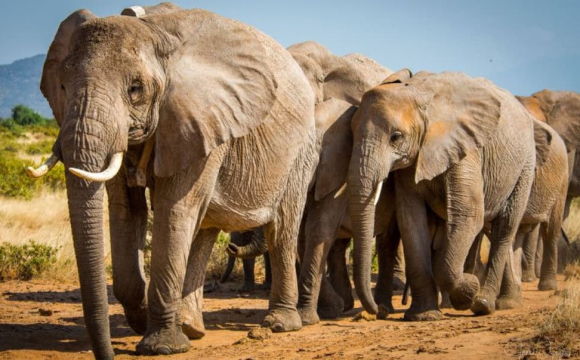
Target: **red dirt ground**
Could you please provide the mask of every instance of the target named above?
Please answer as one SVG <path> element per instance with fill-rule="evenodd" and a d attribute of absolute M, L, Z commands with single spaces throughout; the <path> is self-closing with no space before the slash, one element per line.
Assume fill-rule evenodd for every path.
<path fill-rule="evenodd" d="M 403 314 L 399 296 L 394 300 L 398 311 L 385 320 L 354 322 L 351 318 L 361 310 L 358 301 L 355 308 L 336 321 L 323 321 L 294 333 L 273 334 L 265 340 L 252 340 L 247 337 L 248 331 L 258 326 L 267 311 L 267 295 L 263 290 L 242 297 L 234 290 L 239 284 L 228 283 L 205 295 L 204 317 L 208 331 L 204 339 L 192 341 L 192 348 L 188 353 L 172 356 L 173 359 L 331 359 L 338 358 L 361 359 L 421 359 L 425 358 L 474 359 L 535 358 L 541 354 L 530 354 L 528 340 L 534 335 L 534 328 L 543 314 L 548 313 L 561 299 L 552 292 L 540 292 L 536 290 L 536 283 L 524 284 L 524 306 L 518 310 L 500 311 L 485 317 L 474 317 L 471 313 L 444 309 L 445 319 L 437 322 L 413 323 L 401 321 Z M 11 281 L 0 284 L 0 359 L 91 359 L 90 345 L 84 327 L 78 286 L 74 285 Z M 135 348 L 140 338 L 126 324 L 121 307 L 111 295 L 110 316 L 114 349 L 120 359 L 136 359 Z"/>

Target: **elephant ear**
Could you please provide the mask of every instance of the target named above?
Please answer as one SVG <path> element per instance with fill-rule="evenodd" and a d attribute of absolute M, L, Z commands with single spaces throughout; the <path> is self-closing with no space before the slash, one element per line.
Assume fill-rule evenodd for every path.
<path fill-rule="evenodd" d="M 392 74 L 384 80 L 382 81 L 381 85 L 385 84 L 402 83 L 403 83 L 413 77 L 413 74 L 410 69 L 404 68 Z"/>
<path fill-rule="evenodd" d="M 318 201 L 343 185 L 346 181 L 353 144 L 353 139 L 351 127 L 351 121 L 357 108 L 349 103 L 338 99 L 330 99 L 316 106 L 315 114 L 317 131 L 322 137 L 322 149 L 318 166 L 316 171 L 315 186 L 315 200 Z"/>
<path fill-rule="evenodd" d="M 546 115 L 547 122 L 563 139 L 569 152 L 580 148 L 580 94 L 572 92 L 553 92 L 554 98 L 553 106 Z"/>
<path fill-rule="evenodd" d="M 500 120 L 501 112 L 501 102 L 498 96 L 501 92 L 493 90 L 494 85 L 482 79 L 474 79 L 460 73 L 442 73 L 435 75 L 421 77 L 419 83 L 420 91 L 424 92 L 423 104 L 417 104 L 420 108 L 424 108 L 425 126 L 425 133 L 422 145 L 417 158 L 415 178 L 416 184 L 422 180 L 431 180 L 462 160 L 468 152 L 483 147 L 494 133 Z M 412 87 L 401 87 L 407 89 Z"/>
<path fill-rule="evenodd" d="M 282 56 L 285 50 L 263 34 L 241 23 L 201 10 L 189 10 L 160 15 L 150 15 L 141 20 L 164 30 L 167 41 L 163 45 L 172 49 L 161 56 L 166 58 L 167 86 L 160 110 L 160 119 L 156 134 L 155 175 L 163 177 L 170 176 L 184 169 L 195 161 L 207 157 L 213 149 L 232 139 L 245 136 L 266 120 L 278 96 L 277 89 L 280 76 L 286 76 L 288 63 Z"/>
<path fill-rule="evenodd" d="M 41 92 L 48 101 L 58 125 L 62 124 L 63 119 L 65 115 L 65 95 L 60 81 L 58 75 L 58 70 L 63 60 L 69 55 L 71 44 L 71 38 L 74 31 L 83 23 L 95 17 L 89 10 L 77 10 L 70 15 L 61 23 L 51 44 L 44 63 L 40 86 Z"/>
<path fill-rule="evenodd" d="M 325 68 L 329 70 L 324 80 L 324 100 L 334 98 L 343 100 L 355 105 L 359 105 L 362 98 L 363 94 L 372 88 L 380 84 L 383 79 L 392 72 L 388 69 L 383 67 L 373 60 L 358 54 L 350 54 L 344 57 L 339 57 L 332 55 L 325 62 Z"/>
<path fill-rule="evenodd" d="M 546 125 L 539 121 L 535 119 L 533 120 L 534 130 L 534 136 L 536 152 L 536 168 L 540 167 L 545 163 L 548 158 L 551 147 L 550 147 L 552 140 L 552 134 Z"/>

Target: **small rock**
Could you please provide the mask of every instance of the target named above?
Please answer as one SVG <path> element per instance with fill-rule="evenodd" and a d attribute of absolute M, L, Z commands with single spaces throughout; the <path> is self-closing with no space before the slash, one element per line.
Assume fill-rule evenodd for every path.
<path fill-rule="evenodd" d="M 247 336 L 251 339 L 258 340 L 263 340 L 267 339 L 271 337 L 272 332 L 270 328 L 260 327 L 256 328 L 254 328 L 249 331 Z"/>
<path fill-rule="evenodd" d="M 53 311 L 49 309 L 47 309 L 39 308 L 38 311 L 41 316 L 51 316 L 53 315 Z"/>
<path fill-rule="evenodd" d="M 353 321 L 374 321 L 377 319 L 377 315 L 371 314 L 364 310 L 354 316 Z"/>
<path fill-rule="evenodd" d="M 249 341 L 248 338 L 244 337 L 233 343 L 233 345 L 241 345 L 247 343 Z"/>

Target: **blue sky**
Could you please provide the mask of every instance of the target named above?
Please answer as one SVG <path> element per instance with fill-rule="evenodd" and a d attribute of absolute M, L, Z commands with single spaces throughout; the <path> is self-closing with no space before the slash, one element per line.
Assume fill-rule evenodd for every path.
<path fill-rule="evenodd" d="M 580 1 L 570 0 L 500 0 L 474 1 L 470 0 L 412 1 L 363 0 L 353 1 L 303 0 L 287 1 L 247 0 L 243 1 L 176 0 L 177 4 L 185 8 L 203 8 L 253 25 L 286 46 L 308 40 L 315 40 L 340 55 L 358 51 L 394 70 L 407 66 L 414 71 L 427 70 L 438 72 L 445 70 L 462 71 L 474 76 L 483 76 L 516 94 L 529 94 L 544 88 L 580 91 Z M 125 6 L 154 4 L 158 1 L 92 0 L 27 0 L 1 1 L 0 9 L 0 64 L 46 52 L 59 23 L 71 12 L 79 8 L 87 8 L 99 16 L 118 14 Z"/>

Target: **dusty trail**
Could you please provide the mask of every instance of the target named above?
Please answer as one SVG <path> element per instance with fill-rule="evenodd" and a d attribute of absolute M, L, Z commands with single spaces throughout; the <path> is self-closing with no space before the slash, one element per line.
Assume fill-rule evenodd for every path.
<path fill-rule="evenodd" d="M 447 316 L 443 321 L 424 323 L 411 323 L 402 321 L 402 308 L 399 295 L 395 300 L 396 313 L 390 315 L 388 320 L 354 322 L 351 318 L 361 310 L 360 303 L 356 302 L 356 308 L 337 321 L 325 321 L 293 333 L 275 334 L 264 340 L 254 340 L 247 338 L 248 331 L 258 326 L 267 309 L 266 292 L 258 291 L 246 297 L 240 296 L 233 290 L 239 284 L 229 283 L 206 295 L 204 317 L 208 332 L 204 339 L 192 342 L 192 349 L 188 353 L 170 357 L 176 359 L 218 359 L 222 358 L 241 359 L 331 359 L 338 358 L 361 359 L 420 359 L 425 358 L 466 359 L 487 359 L 522 358 L 528 354 L 526 340 L 533 336 L 534 326 L 544 313 L 555 307 L 560 298 L 553 293 L 536 291 L 536 283 L 524 284 L 524 308 L 498 312 L 488 317 L 473 317 L 470 312 L 460 312 L 448 309 L 442 310 Z M 12 282 L 0 283 L 0 359 L 92 359 L 89 342 L 84 329 L 78 286 L 37 282 Z M 126 325 L 121 307 L 110 294 L 111 323 L 114 349 L 120 359 L 136 358 L 135 347 L 140 338 Z"/>

